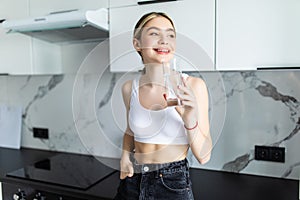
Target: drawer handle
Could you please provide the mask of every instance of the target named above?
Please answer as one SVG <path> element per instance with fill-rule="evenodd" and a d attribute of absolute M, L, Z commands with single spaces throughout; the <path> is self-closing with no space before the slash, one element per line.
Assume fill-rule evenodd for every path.
<path fill-rule="evenodd" d="M 286 67 L 284 66 L 282 67 L 257 67 L 257 70 L 267 70 L 265 71 L 270 70 L 299 70 L 300 68 L 300 67 L 294 66 L 286 66 Z"/>
<path fill-rule="evenodd" d="M 46 18 L 38 18 L 34 19 L 35 22 L 42 21 L 46 21 Z"/>
<path fill-rule="evenodd" d="M 153 0 L 149 1 L 140 1 L 136 3 L 139 5 L 151 4 L 158 3 L 162 3 L 167 2 L 178 1 L 176 0 Z"/>

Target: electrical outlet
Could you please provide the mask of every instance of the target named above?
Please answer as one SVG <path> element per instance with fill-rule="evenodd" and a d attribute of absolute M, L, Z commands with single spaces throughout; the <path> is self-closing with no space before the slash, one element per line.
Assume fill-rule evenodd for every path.
<path fill-rule="evenodd" d="M 258 160 L 268 160 L 269 156 L 269 151 L 268 147 L 264 146 L 257 146 L 256 144 L 255 149 L 255 159 Z"/>
<path fill-rule="evenodd" d="M 33 130 L 33 137 L 38 138 L 44 139 L 48 139 L 49 137 L 49 132 L 47 128 L 40 128 L 34 127 Z"/>
<path fill-rule="evenodd" d="M 283 162 L 284 164 L 285 160 L 285 148 L 281 147 L 272 147 L 270 150 L 270 160 L 276 162 Z"/>
<path fill-rule="evenodd" d="M 285 148 L 283 147 L 279 147 L 265 146 L 261 146 L 255 145 L 255 160 L 273 161 L 274 162 L 285 162 Z"/>

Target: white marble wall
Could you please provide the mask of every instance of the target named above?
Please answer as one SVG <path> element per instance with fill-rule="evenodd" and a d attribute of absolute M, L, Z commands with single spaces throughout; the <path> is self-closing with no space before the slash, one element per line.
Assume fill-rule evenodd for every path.
<path fill-rule="evenodd" d="M 230 171 L 240 173 L 254 174 L 295 179 L 299 179 L 299 169 L 300 161 L 299 150 L 300 108 L 299 104 L 300 96 L 300 71 L 251 71 L 247 72 L 217 72 L 193 73 L 194 76 L 201 76 L 207 83 L 210 96 L 210 112 L 211 130 L 214 146 L 210 163 L 200 166 L 190 153 L 189 158 L 192 166 L 201 168 Z M 0 104 L 21 105 L 23 109 L 22 146 L 26 147 L 96 155 L 108 157 L 119 157 L 121 152 L 122 134 L 125 128 L 125 112 L 120 91 L 120 87 L 124 80 L 132 78 L 136 74 L 114 74 L 106 70 L 103 74 L 91 73 L 78 76 L 74 74 L 49 76 L 0 76 Z M 286 147 L 286 163 L 281 163 L 258 161 L 254 160 L 254 145 L 266 145 Z M 32 127 L 49 128 L 49 140 L 33 138 Z"/>
<path fill-rule="evenodd" d="M 299 167 L 300 156 L 298 155 L 300 138 L 300 109 L 299 104 L 300 92 L 299 88 L 300 72 L 280 72 L 276 71 L 272 72 L 268 71 L 261 72 L 222 72 L 222 78 L 225 86 L 226 94 L 226 117 L 221 136 L 214 147 L 212 160 L 203 168 L 209 168 L 220 169 L 228 171 L 279 177 L 285 177 L 295 179 L 299 178 Z M 286 163 L 281 163 L 258 161 L 254 160 L 254 145 L 264 145 L 286 147 Z M 193 162 L 194 166 L 199 166 L 197 163 Z M 212 101 L 213 107 L 217 105 Z M 212 125 L 212 133 L 215 129 Z"/>

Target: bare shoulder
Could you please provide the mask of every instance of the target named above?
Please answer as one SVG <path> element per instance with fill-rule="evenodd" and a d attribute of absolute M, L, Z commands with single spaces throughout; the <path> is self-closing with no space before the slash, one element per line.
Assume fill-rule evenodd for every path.
<path fill-rule="evenodd" d="M 132 88 L 132 82 L 134 81 L 130 80 L 127 80 L 122 86 L 122 92 L 123 100 L 127 108 L 129 105 L 130 99 Z"/>
<path fill-rule="evenodd" d="M 202 92 L 206 92 L 207 90 L 207 86 L 204 80 L 201 78 L 190 76 L 189 76 L 187 80 L 188 85 L 194 90 L 200 91 L 202 94 Z"/>
<path fill-rule="evenodd" d="M 207 112 L 209 101 L 209 96 L 207 87 L 205 82 L 202 78 L 194 77 L 190 76 L 187 81 L 188 86 L 189 86 L 198 100 L 199 105 L 201 105 L 202 109 L 206 110 Z"/>
<path fill-rule="evenodd" d="M 130 80 L 127 80 L 122 86 L 122 92 L 124 96 L 124 94 L 129 95 L 131 93 L 132 87 L 132 82 L 134 81 Z"/>

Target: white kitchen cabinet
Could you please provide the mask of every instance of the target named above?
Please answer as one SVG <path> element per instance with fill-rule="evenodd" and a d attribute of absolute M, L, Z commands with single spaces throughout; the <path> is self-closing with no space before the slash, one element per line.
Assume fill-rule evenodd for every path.
<path fill-rule="evenodd" d="M 7 30 L 3 29 L 1 25 L 0 30 L 0 52 L 1 50 L 0 58 L 1 62 L 0 69 L 0 73 L 17 74 L 44 74 L 61 73 L 61 64 L 59 63 L 61 59 L 59 53 L 59 47 L 56 45 L 47 44 L 39 40 L 34 39 L 28 36 L 18 33 L 12 33 L 6 34 Z M 11 0 L 0 0 L 1 4 L 0 13 L 4 16 L 0 16 L 6 19 L 19 19 L 26 18 L 30 16 L 31 2 L 30 0 L 25 1 Z"/>
<path fill-rule="evenodd" d="M 151 4 L 119 7 L 110 9 L 110 61 L 111 66 L 110 68 L 112 72 L 120 72 L 137 71 L 143 67 L 139 56 L 135 51 L 132 45 L 132 36 L 134 27 L 139 18 L 144 14 L 153 11 L 167 13 L 174 21 L 177 34 L 177 57 L 180 57 L 183 62 L 181 62 L 183 70 L 193 71 L 198 70 L 213 70 L 214 66 L 213 62 L 214 58 L 214 7 L 214 1 L 208 0 L 182 0 L 184 1 L 179 1 Z"/>
<path fill-rule="evenodd" d="M 5 31 L 1 27 L 0 30 L 0 62 L 1 60 L 0 69 L 0 73 L 7 74 L 26 74 L 31 73 L 32 69 L 31 56 L 31 41 L 29 37 L 24 37 L 23 35 L 17 34 L 13 34 L 7 35 Z"/>
<path fill-rule="evenodd" d="M 29 12 L 28 8 L 29 2 L 29 0 L 21 0 L 23 1 L 15 0 L 0 0 L 0 6 L 1 4 L 0 11 L 0 19 L 5 18 L 3 19 L 14 18 L 22 18 L 28 16 Z"/>
<path fill-rule="evenodd" d="M 24 36 L 20 34 L 6 34 L 7 30 L 3 29 L 0 25 L 0 62 L 1 60 L 0 69 L 0 73 L 18 74 L 22 74 L 26 73 L 31 72 L 31 41 L 29 37 Z M 29 13 L 28 8 L 28 1 L 24 0 L 25 1 L 13 0 L 0 0 L 0 19 L 13 19 L 27 17 Z"/>
<path fill-rule="evenodd" d="M 139 0 L 110 0 L 109 5 L 110 8 L 118 7 L 127 6 L 137 5 L 137 1 Z"/>
<path fill-rule="evenodd" d="M 63 66 L 61 60 L 62 62 L 61 46 L 44 41 L 38 39 L 32 38 L 32 70 L 31 74 L 59 74 L 63 73 Z"/>
<path fill-rule="evenodd" d="M 92 43 L 87 44 L 83 43 L 65 45 L 53 44 L 36 39 L 33 39 L 33 66 L 34 74 L 49 74 L 72 73 L 76 73 L 81 63 L 90 50 L 96 45 Z M 30 0 L 30 16 L 41 16 L 46 15 L 52 12 L 55 12 L 67 10 L 72 10 L 76 9 L 81 10 L 96 10 L 96 9 L 108 7 L 108 0 L 76 0 L 71 3 L 67 0 L 49 0 L 45 1 L 35 0 Z M 72 53 L 67 54 L 65 49 L 67 49 Z M 72 57 L 71 54 L 76 54 L 77 56 Z"/>
<path fill-rule="evenodd" d="M 127 6 L 132 6 L 142 4 L 146 4 L 161 3 L 160 0 L 110 0 L 109 5 L 110 8 L 122 7 Z M 181 0 L 175 0 L 178 1 L 183 1 Z"/>
<path fill-rule="evenodd" d="M 35 45 L 34 44 L 35 49 L 33 53 L 33 58 L 34 66 L 32 74 L 76 74 L 80 67 L 83 63 L 85 59 L 89 56 L 89 54 L 100 42 L 78 43 L 71 44 L 65 45 L 58 45 L 50 43 L 36 39 L 34 39 Z M 105 52 L 100 52 L 107 56 L 109 54 Z"/>
<path fill-rule="evenodd" d="M 87 48 L 87 46 L 95 46 L 95 44 L 74 44 L 64 45 L 54 44 L 40 40 L 36 39 L 32 39 L 33 53 L 32 57 L 33 61 L 33 74 L 49 74 L 72 73 L 76 73 L 81 63 L 84 59 L 84 55 L 87 55 L 86 50 L 91 50 L 91 48 Z M 108 7 L 108 0 L 76 0 L 71 3 L 67 0 L 49 0 L 45 1 L 35 0 L 30 0 L 30 16 L 41 16 L 46 15 L 52 12 L 55 12 L 67 10 L 87 10 L 89 9 L 94 10 L 105 7 Z M 71 57 L 68 53 L 66 56 L 66 49 L 75 54 L 77 54 L 73 52 L 81 52 L 80 56 Z M 69 67 L 71 62 L 73 67 Z"/>
<path fill-rule="evenodd" d="M 55 12 L 67 10 L 72 10 L 76 9 L 85 10 L 93 9 L 106 8 L 108 7 L 108 0 L 72 0 L 71 4 L 70 1 L 66 0 L 42 0 L 44 1 L 38 0 L 30 0 L 30 15 L 33 16 L 37 16 L 41 15 L 42 16 L 48 14 L 52 12 Z"/>
<path fill-rule="evenodd" d="M 0 58 L 1 62 L 0 67 L 0 73 L 17 74 L 50 74 L 75 73 L 84 59 L 83 56 L 72 57 L 65 54 L 65 49 L 72 49 L 72 53 L 77 52 L 83 52 L 79 55 L 87 55 L 87 45 L 89 50 L 96 45 L 94 44 L 80 44 L 70 45 L 70 48 L 58 44 L 54 44 L 39 40 L 23 34 L 17 33 L 6 34 L 7 30 L 4 30 L 0 25 Z M 16 0 L 0 0 L 1 5 L 0 10 L 0 19 L 20 19 L 32 16 L 42 16 L 52 12 L 75 9 L 98 9 L 102 7 L 108 7 L 108 0 L 75 0 L 71 3 L 67 0 L 48 0 L 44 1 L 34 0 L 26 0 L 22 1 Z M 69 67 L 72 63 L 77 65 L 72 65 L 73 68 Z M 66 70 L 64 66 L 68 66 Z"/>
<path fill-rule="evenodd" d="M 300 28 L 299 24 L 300 20 L 300 0 L 246 0 L 242 1 L 238 0 L 217 0 L 216 53 L 216 68 L 219 70 L 242 70 L 255 69 L 260 66 L 300 66 L 300 58 L 299 54 L 300 50 Z"/>

